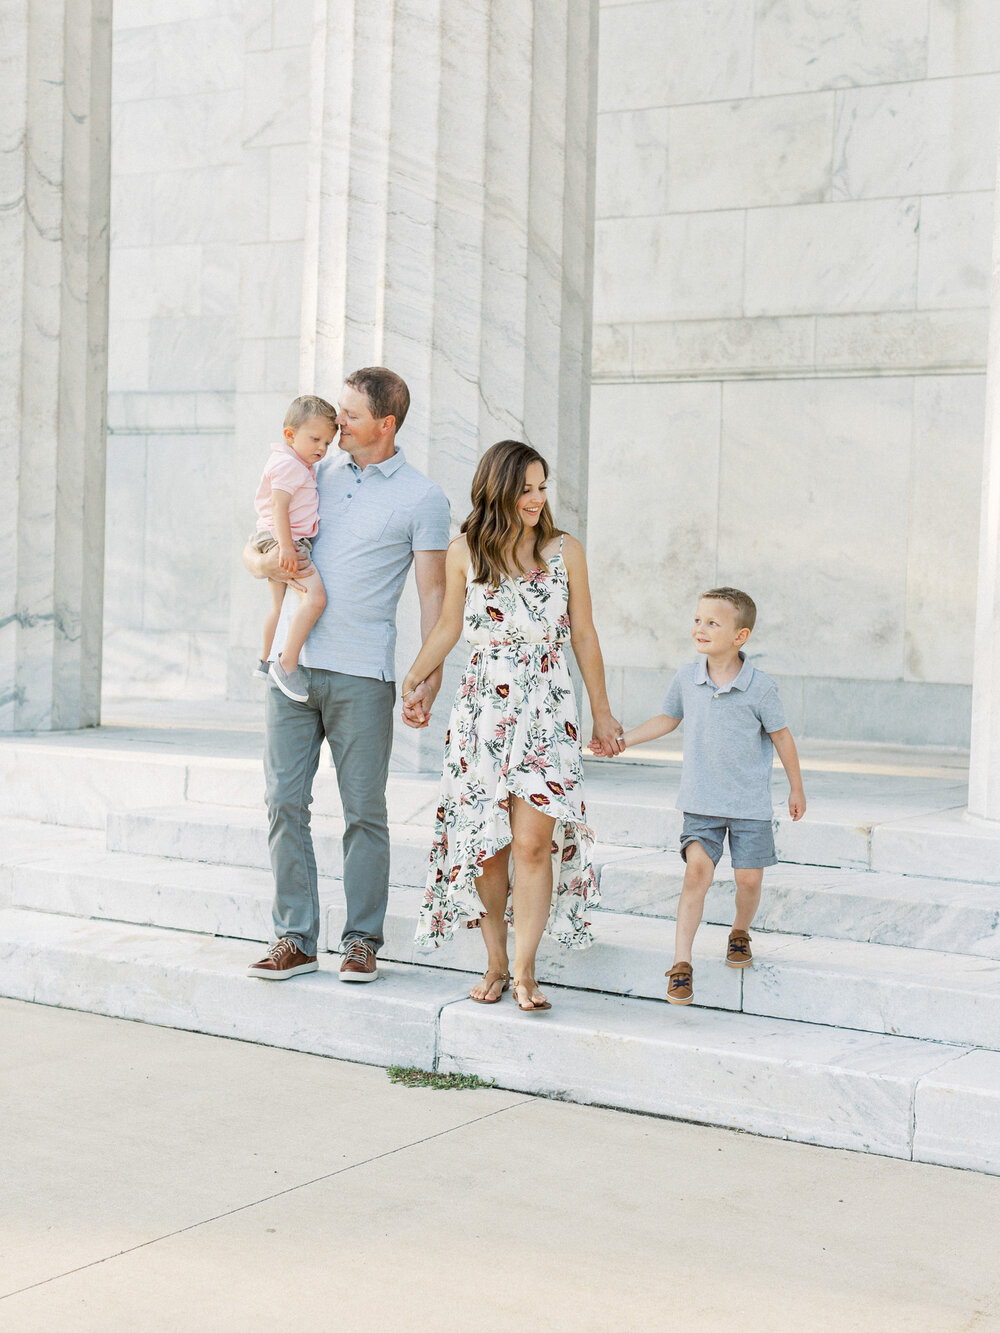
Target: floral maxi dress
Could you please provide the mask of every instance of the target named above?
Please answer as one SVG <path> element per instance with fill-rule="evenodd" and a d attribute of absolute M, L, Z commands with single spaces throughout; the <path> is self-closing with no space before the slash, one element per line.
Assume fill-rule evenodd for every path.
<path fill-rule="evenodd" d="M 570 634 L 567 573 L 561 549 L 550 560 L 548 569 L 504 580 L 497 589 L 474 583 L 467 586 L 464 626 L 472 651 L 458 690 L 445 743 L 445 758 L 427 884 L 416 933 L 417 944 L 432 948 L 450 939 L 461 925 L 476 925 L 485 911 L 475 885 L 485 860 L 511 842 L 509 808 L 514 795 L 557 819 L 553 832 L 553 898 L 546 931 L 565 947 L 584 948 L 593 943 L 587 914 L 600 900 L 590 855 L 594 835 L 585 822 L 578 715 L 564 649 Z"/>

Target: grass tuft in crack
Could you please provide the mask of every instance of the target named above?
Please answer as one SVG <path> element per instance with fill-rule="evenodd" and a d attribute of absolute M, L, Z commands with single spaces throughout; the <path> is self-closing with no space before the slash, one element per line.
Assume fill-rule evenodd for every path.
<path fill-rule="evenodd" d="M 493 1080 L 486 1082 L 475 1075 L 454 1073 L 441 1073 L 421 1070 L 415 1067 L 389 1066 L 386 1071 L 391 1082 L 400 1083 L 408 1087 L 428 1087 L 440 1090 L 463 1090 L 481 1088 L 488 1088 L 494 1086 Z"/>

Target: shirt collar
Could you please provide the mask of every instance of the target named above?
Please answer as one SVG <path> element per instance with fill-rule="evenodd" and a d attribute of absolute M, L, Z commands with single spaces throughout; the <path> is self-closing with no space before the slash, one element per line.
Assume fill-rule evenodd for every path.
<path fill-rule="evenodd" d="M 707 667 L 707 657 L 700 657 L 696 665 L 695 683 L 700 684 L 706 684 L 711 685 L 720 693 L 728 692 L 733 689 L 744 691 L 748 689 L 751 682 L 754 670 L 752 664 L 741 650 L 739 656 L 742 664 L 741 669 L 736 678 L 720 689 L 714 685 L 708 674 Z"/>
<path fill-rule="evenodd" d="M 348 465 L 360 476 L 365 471 L 373 468 L 387 478 L 398 470 L 406 461 L 402 451 L 397 447 L 393 455 L 379 463 L 368 464 L 366 469 L 361 469 L 353 459 L 349 459 Z"/>

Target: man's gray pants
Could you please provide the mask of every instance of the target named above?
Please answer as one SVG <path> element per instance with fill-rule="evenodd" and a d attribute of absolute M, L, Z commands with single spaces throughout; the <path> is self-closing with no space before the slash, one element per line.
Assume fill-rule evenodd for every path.
<path fill-rule="evenodd" d="M 392 682 L 309 668 L 309 702 L 292 701 L 270 682 L 265 696 L 266 737 L 264 761 L 269 822 L 269 849 L 275 885 L 273 924 L 276 938 L 289 937 L 303 953 L 311 956 L 317 953 L 320 923 L 316 862 L 310 828 L 312 786 L 325 736 L 334 759 L 346 826 L 343 839 L 343 878 L 347 909 L 342 941 L 366 938 L 376 950 L 381 946 L 388 893 L 390 848 L 385 793 L 392 739 L 395 687 Z"/>

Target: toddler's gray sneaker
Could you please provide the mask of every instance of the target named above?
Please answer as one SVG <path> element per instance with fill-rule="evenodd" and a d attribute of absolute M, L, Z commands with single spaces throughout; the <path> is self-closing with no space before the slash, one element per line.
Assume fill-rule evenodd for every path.
<path fill-rule="evenodd" d="M 253 678 L 267 679 L 269 675 L 269 662 L 263 659 L 261 659 L 251 674 Z"/>
<path fill-rule="evenodd" d="M 281 665 L 280 660 L 276 659 L 270 663 L 268 676 L 287 697 L 297 702 L 307 703 L 309 697 L 307 680 L 301 670 L 297 668 L 290 673 L 286 673 Z"/>

